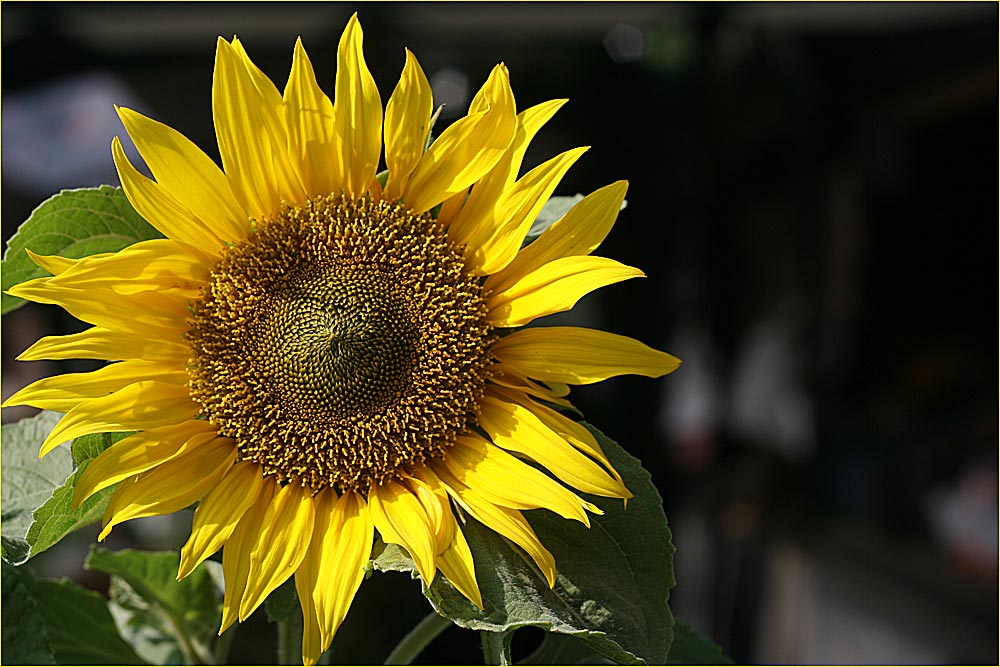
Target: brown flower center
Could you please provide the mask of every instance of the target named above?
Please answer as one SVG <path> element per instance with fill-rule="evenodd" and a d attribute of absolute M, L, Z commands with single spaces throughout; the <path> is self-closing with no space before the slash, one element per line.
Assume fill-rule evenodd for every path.
<path fill-rule="evenodd" d="M 189 368 L 191 395 L 222 434 L 235 439 L 241 458 L 261 463 L 266 473 L 318 489 L 328 486 L 367 491 L 371 484 L 402 476 L 408 466 L 439 456 L 474 422 L 485 383 L 491 337 L 478 281 L 466 271 L 462 253 L 430 215 L 415 215 L 399 205 L 329 196 L 317 198 L 258 223 L 246 242 L 227 249 L 193 310 Z"/>

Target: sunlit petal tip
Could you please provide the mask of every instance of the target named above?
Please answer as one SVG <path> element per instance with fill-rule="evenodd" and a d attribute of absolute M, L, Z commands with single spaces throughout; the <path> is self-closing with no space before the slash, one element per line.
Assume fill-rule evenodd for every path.
<path fill-rule="evenodd" d="M 46 286 L 51 277 L 42 277 L 22 282 L 9 288 L 5 292 L 9 295 L 35 302 L 43 302 Z"/>
<path fill-rule="evenodd" d="M 78 260 L 62 257 L 58 255 L 39 255 L 28 248 L 24 248 L 25 253 L 28 255 L 29 259 L 39 267 L 54 275 L 57 275 L 77 263 Z"/>

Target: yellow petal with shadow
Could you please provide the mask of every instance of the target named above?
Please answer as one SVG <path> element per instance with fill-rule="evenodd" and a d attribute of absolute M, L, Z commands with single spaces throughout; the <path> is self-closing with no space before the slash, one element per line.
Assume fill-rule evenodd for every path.
<path fill-rule="evenodd" d="M 649 347 L 635 339 L 603 331 L 578 327 L 534 327 L 516 331 L 498 341 L 490 350 L 500 362 L 508 364 L 526 376 L 545 382 L 564 382 L 570 384 L 590 384 L 628 373 L 656 378 L 674 371 L 681 363 L 676 357 Z"/>
<path fill-rule="evenodd" d="M 518 113 L 514 137 L 503 156 L 489 172 L 476 182 L 467 199 L 456 195 L 457 200 L 450 199 L 444 204 L 439 218 L 449 223 L 449 235 L 459 244 L 473 242 L 472 234 L 478 229 L 490 230 L 497 226 L 498 203 L 516 179 L 527 148 L 538 131 L 548 122 L 567 100 L 561 99 L 542 103 Z"/>
<path fill-rule="evenodd" d="M 223 547 L 232 534 L 240 520 L 257 499 L 265 482 L 261 466 L 248 460 L 234 464 L 219 482 L 199 503 L 194 515 L 189 538 L 181 550 L 181 557 L 177 578 L 181 580 L 193 571 L 200 563 Z"/>
<path fill-rule="evenodd" d="M 292 158 L 297 161 L 297 169 L 307 195 L 311 197 L 336 192 L 339 188 L 338 168 L 336 155 L 338 150 L 334 121 L 333 104 L 327 95 L 320 89 L 310 60 L 299 37 L 294 48 L 292 68 L 283 95 L 285 120 L 289 135 L 289 148 Z"/>
<path fill-rule="evenodd" d="M 217 255 L 225 245 L 225 241 L 242 239 L 246 232 L 234 234 L 232 229 L 217 228 L 201 219 L 157 182 L 148 178 L 137 170 L 128 159 L 119 139 L 116 135 L 112 142 L 112 156 L 118 175 L 127 198 L 138 213 L 155 228 L 168 238 L 186 243 Z"/>
<path fill-rule="evenodd" d="M 339 173 L 342 179 L 340 189 L 353 198 L 358 198 L 365 194 L 378 169 L 381 151 L 383 117 L 381 99 L 375 82 L 366 64 L 363 53 L 363 31 L 355 13 L 346 26 L 339 43 L 335 84 L 334 111 L 334 124 L 338 139 Z"/>
<path fill-rule="evenodd" d="M 433 94 L 429 83 L 415 56 L 407 48 L 405 64 L 398 83 L 387 104 L 385 122 L 385 156 L 388 173 L 384 196 L 390 202 L 400 199 L 411 174 L 425 150 L 433 107 Z"/>
<path fill-rule="evenodd" d="M 74 490 L 72 506 L 75 510 L 85 499 L 97 492 L 132 476 L 137 475 L 185 454 L 217 437 L 217 428 L 204 420 L 191 420 L 147 430 L 134 434 L 112 445 L 90 462 L 78 481 Z"/>
<path fill-rule="evenodd" d="M 590 256 L 575 256 L 557 259 L 523 276 L 504 291 L 489 294 L 487 304 L 490 309 L 489 318 L 491 325 L 498 327 L 517 327 L 525 325 L 537 318 L 572 309 L 580 298 L 599 288 L 635 277 L 642 277 L 646 274 L 641 271 L 607 258 Z"/>
<path fill-rule="evenodd" d="M 393 481 L 388 481 L 371 487 L 368 497 L 370 512 L 374 524 L 384 542 L 397 544 L 405 548 L 410 555 L 425 583 L 429 586 L 433 581 L 436 570 L 435 561 L 437 550 L 433 521 L 415 494 L 400 483 Z"/>
<path fill-rule="evenodd" d="M 556 572 L 555 561 L 552 555 L 541 543 L 537 536 L 520 511 L 494 505 L 483 498 L 477 491 L 454 480 L 450 483 L 440 470 L 438 471 L 452 498 L 476 519 L 492 530 L 509 539 L 526 551 L 538 566 L 550 588 L 554 586 Z"/>
<path fill-rule="evenodd" d="M 295 575 L 296 589 L 305 606 L 312 606 L 316 627 L 306 631 L 310 633 L 303 643 L 303 659 L 306 664 L 315 663 L 319 656 L 330 644 L 337 630 L 345 617 L 364 576 L 364 569 L 370 557 L 374 533 L 373 523 L 364 499 L 356 492 L 348 492 L 338 498 L 332 490 L 326 489 L 318 494 L 316 500 L 316 524 L 313 537 L 306 556 Z"/>
<path fill-rule="evenodd" d="M 198 415 L 201 408 L 190 397 L 186 386 L 154 381 L 141 381 L 129 385 L 109 395 L 82 401 L 62 418 L 48 435 L 41 446 L 39 457 L 43 456 L 60 444 L 81 436 L 95 433 L 151 429 L 192 419 Z"/>
<path fill-rule="evenodd" d="M 501 394 L 496 387 L 489 387 L 481 405 L 482 410 L 480 424 L 495 445 L 527 457 L 545 467 L 558 479 L 574 488 L 586 493 L 610 497 L 626 497 L 630 494 L 621 483 L 606 472 L 595 462 L 567 442 L 563 437 L 546 426 L 530 409 L 515 403 Z"/>
<path fill-rule="evenodd" d="M 25 252 L 34 263 L 45 270 L 54 275 L 58 275 L 77 264 L 81 259 L 70 258 L 57 255 L 39 255 L 33 252 L 29 248 L 24 248 Z M 113 256 L 114 253 L 99 253 L 83 258 L 88 259 L 103 258 Z"/>
<path fill-rule="evenodd" d="M 454 479 L 475 490 L 485 499 L 494 504 L 517 510 L 548 509 L 564 518 L 576 520 L 589 527 L 588 511 L 598 514 L 603 513 L 599 508 L 584 500 L 541 472 L 476 435 L 459 437 L 444 459 L 437 467 L 446 469 Z"/>
<path fill-rule="evenodd" d="M 129 360 L 108 365 L 95 371 L 45 377 L 23 388 L 3 402 L 3 407 L 18 405 L 30 405 L 37 408 L 59 412 L 68 412 L 83 400 L 105 396 L 141 379 L 183 385 L 189 380 L 187 374 L 181 367 L 140 360 Z"/>
<path fill-rule="evenodd" d="M 467 189 L 491 170 L 503 156 L 514 136 L 516 128 L 516 108 L 507 70 L 503 65 L 498 65 L 492 72 L 481 92 L 487 101 L 486 109 L 473 111 L 450 125 L 431 145 L 423 155 L 411 175 L 403 195 L 404 202 L 416 213 L 421 213 Z"/>
<path fill-rule="evenodd" d="M 240 604 L 247 586 L 250 567 L 250 551 L 272 499 L 279 487 L 274 478 L 265 480 L 255 501 L 245 513 L 223 548 L 222 562 L 225 586 L 222 617 L 219 635 L 226 631 L 232 624 L 238 620 Z"/>
<path fill-rule="evenodd" d="M 627 181 L 619 181 L 591 193 L 573 207 L 532 242 L 520 250 L 507 267 L 488 277 L 484 285 L 484 292 L 502 292 L 523 277 L 560 258 L 581 255 L 588 255 L 600 245 L 612 228 L 620 210 L 628 185 Z"/>
<path fill-rule="evenodd" d="M 231 44 L 220 37 L 217 41 L 215 68 L 213 76 L 212 101 L 214 123 L 224 170 L 234 194 L 249 217 L 257 220 L 277 214 L 281 204 L 298 205 L 305 201 L 305 190 L 290 159 L 282 98 L 273 83 L 254 65 L 237 39 Z"/>
<path fill-rule="evenodd" d="M 186 244 L 169 239 L 154 239 L 136 243 L 112 255 L 103 257 L 92 256 L 79 261 L 72 267 L 48 281 L 50 286 L 81 290 L 108 289 L 121 295 L 131 295 L 143 292 L 171 292 L 192 299 L 200 297 L 200 288 L 210 279 L 210 273 L 215 261 L 212 257 Z"/>
<path fill-rule="evenodd" d="M 315 508 L 311 491 L 295 483 L 289 483 L 278 490 L 250 541 L 250 563 L 246 586 L 239 609 L 239 617 L 241 622 L 250 616 L 272 591 L 293 575 L 298 568 L 308 549 L 314 526 Z"/>
<path fill-rule="evenodd" d="M 202 150 L 180 133 L 166 125 L 126 108 L 116 107 L 120 118 L 156 181 L 175 201 L 179 201 L 220 238 L 226 241 L 239 241 L 245 238 L 248 228 L 248 212 L 238 203 L 226 175 Z"/>
<path fill-rule="evenodd" d="M 111 496 L 104 515 L 104 526 L 97 539 L 103 541 L 115 525 L 131 519 L 172 513 L 189 506 L 209 492 L 234 462 L 236 455 L 236 446 L 229 438 L 214 438 L 195 447 L 183 455 L 165 462 L 154 468 L 122 482 Z"/>
<path fill-rule="evenodd" d="M 556 411 L 532 401 L 526 395 L 512 399 L 522 405 L 529 406 L 533 414 L 537 417 L 550 429 L 560 435 L 568 442 L 579 450 L 600 462 L 608 472 L 624 487 L 624 481 L 605 454 L 593 434 L 581 424 Z M 633 497 L 630 492 L 624 497 Z"/>
<path fill-rule="evenodd" d="M 506 190 L 496 205 L 496 214 L 493 220 L 483 220 L 472 229 L 466 239 L 466 252 L 471 271 L 479 275 L 489 275 L 502 269 L 513 260 L 522 244 L 531 225 L 567 171 L 588 148 L 583 147 L 567 151 L 534 168 Z"/>
<path fill-rule="evenodd" d="M 166 364 L 175 364 L 182 369 L 190 354 L 190 348 L 185 344 L 167 342 L 159 339 L 142 337 L 101 327 L 93 327 L 78 333 L 59 336 L 47 336 L 40 339 L 16 358 L 21 361 L 78 359 L 115 360 L 141 359 Z"/>
<path fill-rule="evenodd" d="M 457 590 L 482 610 L 483 603 L 476 577 L 474 560 L 466 539 L 448 501 L 449 496 L 445 486 L 430 466 L 417 466 L 413 471 L 413 479 L 419 480 L 435 497 L 443 510 L 441 517 L 442 525 L 437 534 L 438 540 L 438 554 L 436 558 L 437 567 Z"/>
<path fill-rule="evenodd" d="M 58 277 L 27 281 L 9 289 L 7 293 L 38 303 L 58 305 L 78 319 L 92 324 L 138 335 L 171 340 L 180 339 L 189 326 L 187 322 L 189 299 L 157 292 L 123 295 L 108 289 L 70 289 L 51 282 Z"/>

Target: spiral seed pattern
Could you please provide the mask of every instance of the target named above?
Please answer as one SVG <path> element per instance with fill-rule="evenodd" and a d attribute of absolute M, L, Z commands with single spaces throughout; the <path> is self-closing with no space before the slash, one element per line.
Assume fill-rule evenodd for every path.
<path fill-rule="evenodd" d="M 434 219 L 388 203 L 330 196 L 317 198 L 258 223 L 246 241 L 226 249 L 200 299 L 192 304 L 192 325 L 187 337 L 192 351 L 188 366 L 191 394 L 221 434 L 234 438 L 242 459 L 257 462 L 281 481 L 294 481 L 312 488 L 362 489 L 405 474 L 407 466 L 443 455 L 459 434 L 474 424 L 488 373 L 491 333 L 478 280 L 467 272 L 462 254 Z"/>

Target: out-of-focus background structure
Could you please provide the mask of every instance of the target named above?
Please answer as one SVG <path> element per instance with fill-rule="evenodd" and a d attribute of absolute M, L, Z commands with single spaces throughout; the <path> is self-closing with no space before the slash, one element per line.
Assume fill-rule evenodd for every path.
<path fill-rule="evenodd" d="M 998 13 L 997 3 L 682 3 L 371 3 L 3 3 L 2 232 L 6 240 L 37 204 L 58 189 L 118 183 L 108 148 L 112 135 L 124 135 L 111 105 L 127 105 L 168 123 L 216 156 L 210 102 L 215 36 L 238 34 L 257 63 L 282 87 L 289 69 L 294 38 L 301 36 L 331 96 L 337 39 L 352 11 L 359 11 L 365 31 L 365 55 L 386 100 L 410 49 L 419 57 L 447 123 L 464 109 L 495 62 L 507 63 L 520 109 L 550 98 L 571 98 L 527 154 L 528 166 L 578 144 L 594 146 L 566 177 L 560 194 L 587 193 L 616 179 L 629 179 L 628 205 L 601 253 L 644 269 L 648 276 L 590 295 L 566 320 L 636 337 L 684 359 L 681 370 L 661 381 L 626 377 L 574 392 L 589 420 L 643 459 L 659 485 L 678 548 L 673 609 L 742 663 L 997 663 Z M 334 661 L 375 664 L 428 609 L 415 582 L 388 574 L 367 581 L 333 648 Z M 53 308 L 29 306 L 3 318 L 3 396 L 57 367 L 11 361 L 38 336 L 83 328 Z M 124 525 L 109 539 L 110 547 L 178 548 L 190 517 L 179 516 Z M 41 572 L 103 585 L 80 567 L 94 529 L 38 558 Z M 429 662 L 478 662 L 476 636 L 451 629 L 424 656 Z M 254 647 L 268 625 L 257 617 L 240 627 L 232 658 L 237 663 L 271 662 Z"/>

